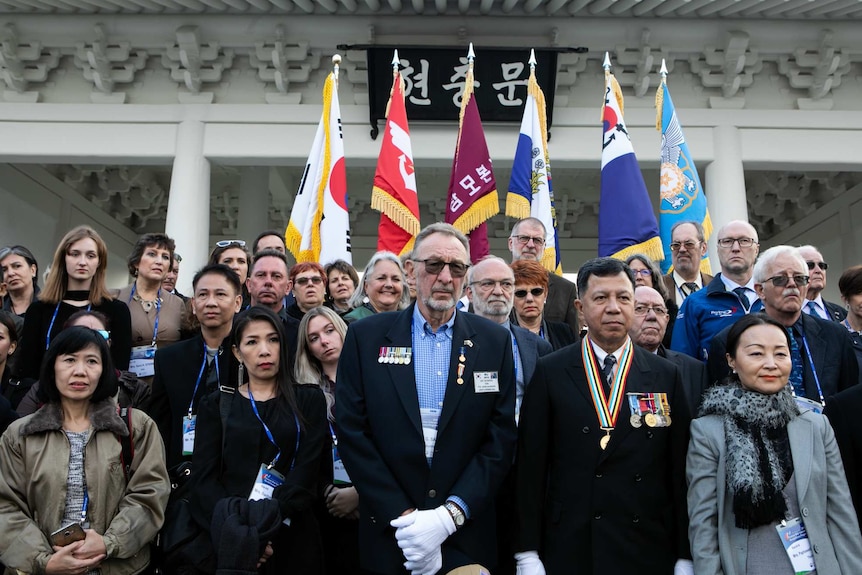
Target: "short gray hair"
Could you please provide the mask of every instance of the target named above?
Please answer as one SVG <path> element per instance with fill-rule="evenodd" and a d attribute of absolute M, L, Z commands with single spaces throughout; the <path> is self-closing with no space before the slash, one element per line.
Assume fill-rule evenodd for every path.
<path fill-rule="evenodd" d="M 778 245 L 770 248 L 761 253 L 754 267 L 753 274 L 754 283 L 762 283 L 769 278 L 766 271 L 774 262 L 780 256 L 788 255 L 796 259 L 804 273 L 807 273 L 807 264 L 804 258 L 800 254 L 797 248 L 787 245 Z"/>
<path fill-rule="evenodd" d="M 377 251 L 371 258 L 365 267 L 361 278 L 352 296 L 349 301 L 349 307 L 355 308 L 362 306 L 367 296 L 365 285 L 367 278 L 373 271 L 376 265 L 381 261 L 389 261 L 395 264 L 398 268 L 402 277 L 402 294 L 399 303 L 399 309 L 404 309 L 410 304 L 410 295 L 406 280 L 406 275 L 400 258 L 394 253 L 387 251 Z"/>
<path fill-rule="evenodd" d="M 510 237 L 514 237 L 518 228 L 524 223 L 529 223 L 542 227 L 545 237 L 547 234 L 547 230 L 545 224 L 539 219 L 535 217 L 528 217 L 520 220 L 515 223 L 512 228 L 510 235 Z"/>
<path fill-rule="evenodd" d="M 685 221 L 680 221 L 674 224 L 671 229 L 671 238 L 675 230 L 679 227 L 683 225 L 692 225 L 696 230 L 696 236 L 700 242 L 705 242 L 705 235 L 704 230 L 702 224 L 696 221 L 687 220 Z"/>
<path fill-rule="evenodd" d="M 466 251 L 467 259 L 468 264 L 470 260 L 470 250 L 469 241 L 466 235 L 450 224 L 441 222 L 437 222 L 427 226 L 416 236 L 413 250 L 411 254 L 411 259 L 415 257 L 419 252 L 421 243 L 431 235 L 438 233 L 454 237 L 463 245 Z"/>

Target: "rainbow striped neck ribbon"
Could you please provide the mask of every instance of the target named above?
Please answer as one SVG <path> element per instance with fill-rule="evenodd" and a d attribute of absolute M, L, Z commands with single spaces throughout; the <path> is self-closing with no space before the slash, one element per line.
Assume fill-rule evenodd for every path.
<path fill-rule="evenodd" d="M 582 353 L 585 372 L 588 382 L 593 402 L 601 428 L 607 431 L 614 428 L 618 417 L 625 389 L 625 383 L 631 367 L 633 354 L 631 339 L 625 344 L 613 384 L 610 391 L 610 401 L 606 398 L 602 382 L 602 374 L 589 337 L 585 336 L 582 341 Z"/>

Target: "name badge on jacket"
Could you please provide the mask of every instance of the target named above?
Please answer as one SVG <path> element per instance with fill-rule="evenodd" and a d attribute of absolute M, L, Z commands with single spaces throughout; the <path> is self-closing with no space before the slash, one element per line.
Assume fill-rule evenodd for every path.
<path fill-rule="evenodd" d="M 498 372 L 494 371 L 495 372 L 474 372 L 474 389 L 475 393 L 496 393 L 500 391 L 499 388 Z"/>

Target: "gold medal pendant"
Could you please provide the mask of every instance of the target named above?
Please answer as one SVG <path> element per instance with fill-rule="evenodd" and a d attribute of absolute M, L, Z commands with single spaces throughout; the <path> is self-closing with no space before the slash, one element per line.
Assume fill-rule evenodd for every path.
<path fill-rule="evenodd" d="M 642 427 L 643 423 L 641 416 L 637 414 L 632 414 L 630 417 L 630 422 L 633 428 L 638 428 Z"/>
<path fill-rule="evenodd" d="M 656 415 L 652 413 L 647 413 L 644 417 L 644 422 L 645 422 L 647 426 L 652 427 L 657 427 L 656 426 L 658 422 Z"/>
<path fill-rule="evenodd" d="M 602 450 L 606 450 L 610 440 L 611 436 L 611 432 L 614 428 L 602 428 L 606 435 L 600 439 L 599 445 Z"/>

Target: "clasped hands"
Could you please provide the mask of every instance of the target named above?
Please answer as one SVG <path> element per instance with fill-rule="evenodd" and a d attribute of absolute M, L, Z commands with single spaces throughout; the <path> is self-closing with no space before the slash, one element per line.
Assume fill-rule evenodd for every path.
<path fill-rule="evenodd" d="M 91 529 L 85 529 L 85 539 L 63 547 L 53 546 L 55 552 L 50 558 L 45 568 L 46 575 L 80 575 L 98 567 L 106 557 L 107 552 L 103 537 Z"/>
<path fill-rule="evenodd" d="M 432 575 L 438 572 L 442 567 L 442 558 L 441 545 L 456 529 L 453 518 L 443 505 L 436 508 L 427 510 L 414 510 L 391 521 L 390 525 L 396 529 L 396 540 L 406 560 L 405 567 L 413 575 Z"/>

